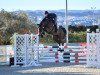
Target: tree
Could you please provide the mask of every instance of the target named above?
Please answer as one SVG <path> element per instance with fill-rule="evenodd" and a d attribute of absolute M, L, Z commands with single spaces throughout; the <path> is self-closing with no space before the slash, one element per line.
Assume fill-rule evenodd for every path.
<path fill-rule="evenodd" d="M 1 10 L 0 13 L 0 37 L 1 35 L 0 39 L 4 40 L 2 41 L 0 41 L 0 44 L 10 44 L 10 37 L 15 33 L 23 34 L 30 33 L 34 33 L 38 30 L 37 29 L 36 25 L 32 22 L 31 21 L 28 17 L 26 13 L 24 12 L 14 13 L 16 12 L 8 12 L 4 10 Z"/>

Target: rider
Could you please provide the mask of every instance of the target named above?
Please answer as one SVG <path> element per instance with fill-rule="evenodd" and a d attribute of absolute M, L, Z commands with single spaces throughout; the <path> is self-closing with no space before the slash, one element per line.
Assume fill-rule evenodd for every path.
<path fill-rule="evenodd" d="M 57 32 L 57 17 L 55 13 L 50 13 L 47 11 L 45 11 L 45 18 L 47 18 L 51 20 L 52 20 L 53 23 L 55 28 L 55 32 Z"/>

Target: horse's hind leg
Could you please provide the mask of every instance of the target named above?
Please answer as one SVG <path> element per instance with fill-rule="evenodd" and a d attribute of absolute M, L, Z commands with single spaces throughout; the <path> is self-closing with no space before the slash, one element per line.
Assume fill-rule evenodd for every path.
<path fill-rule="evenodd" d="M 62 46 L 64 46 L 64 43 L 62 43 Z"/>
<path fill-rule="evenodd" d="M 59 48 L 59 50 L 57 51 L 63 52 L 64 50 L 64 48 Z M 65 46 L 61 43 L 59 43 L 59 46 Z"/>
<path fill-rule="evenodd" d="M 45 35 L 45 31 L 43 29 L 42 34 Z"/>

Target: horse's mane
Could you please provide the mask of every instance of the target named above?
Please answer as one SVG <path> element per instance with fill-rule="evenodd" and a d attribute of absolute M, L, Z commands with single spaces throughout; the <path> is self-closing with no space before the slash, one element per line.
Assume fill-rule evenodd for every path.
<path fill-rule="evenodd" d="M 51 19 L 44 17 L 46 18 L 42 18 L 44 19 L 40 22 L 40 25 L 44 23 L 45 22 L 51 21 L 49 20 Z"/>

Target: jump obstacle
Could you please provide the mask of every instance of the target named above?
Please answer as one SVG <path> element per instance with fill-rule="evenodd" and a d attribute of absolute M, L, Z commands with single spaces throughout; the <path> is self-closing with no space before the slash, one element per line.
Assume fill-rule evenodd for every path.
<path fill-rule="evenodd" d="M 88 28 L 87 32 L 88 30 L 87 37 L 87 58 L 86 56 L 87 60 L 87 63 L 86 61 L 87 67 L 93 67 L 100 68 L 100 30 L 98 29 L 96 29 L 96 33 L 94 32 L 90 33 L 90 31 Z"/>
<path fill-rule="evenodd" d="M 32 35 L 27 34 L 23 35 L 18 35 L 20 34 L 14 36 L 14 64 L 15 66 L 19 64 L 23 64 L 23 66 L 38 66 L 42 64 L 39 64 L 39 51 L 48 51 L 43 49 L 45 49 L 45 48 L 49 49 L 58 48 L 73 49 L 81 49 L 85 47 L 79 46 L 39 46 L 39 39 L 38 34 L 36 35 L 30 34 Z M 67 51 L 63 51 L 63 55 L 67 53 L 69 53 L 69 57 L 71 52 L 73 53 L 77 53 L 75 54 L 76 56 L 75 60 L 76 62 L 79 61 L 78 58 L 78 53 L 85 52 L 87 52 L 86 57 L 86 61 L 87 59 L 86 64 L 87 62 L 87 67 L 98 67 L 98 66 L 100 63 L 100 57 L 99 59 L 100 53 L 100 46 L 99 48 L 100 38 L 99 40 L 100 36 L 100 33 L 95 33 L 91 32 L 93 33 L 87 33 L 87 49 L 86 51 L 82 51 L 82 50 L 77 52 L 76 50 L 76 52 L 71 50 Z M 58 50 L 55 54 L 55 59 L 58 59 L 54 62 L 59 62 L 58 57 L 59 52 Z M 69 58 L 68 61 L 70 60 Z"/>

